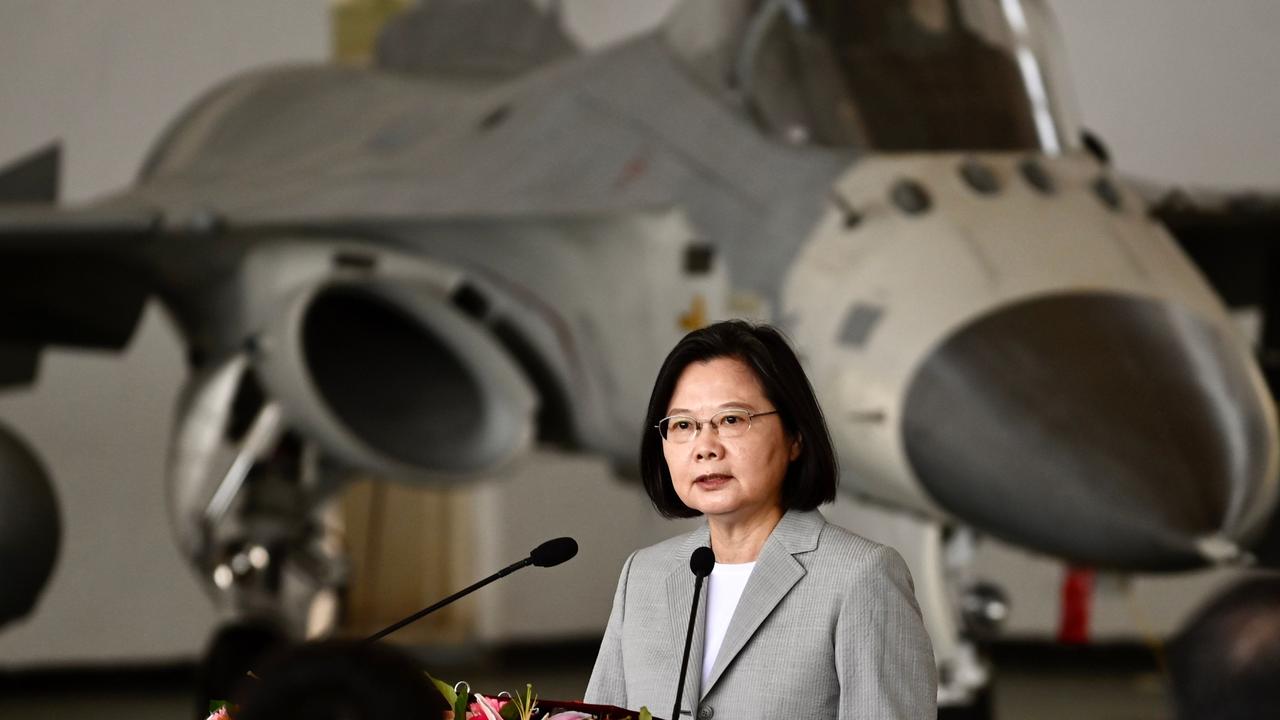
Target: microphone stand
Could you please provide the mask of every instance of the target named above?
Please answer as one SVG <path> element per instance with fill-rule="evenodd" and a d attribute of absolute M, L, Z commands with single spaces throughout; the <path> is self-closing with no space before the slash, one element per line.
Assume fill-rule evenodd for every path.
<path fill-rule="evenodd" d="M 691 606 L 676 693 L 674 706 L 671 715 L 671 720 L 679 720 L 680 708 L 688 666 L 699 599 L 703 579 L 712 572 L 715 560 L 713 551 L 707 547 L 699 547 L 693 553 L 690 560 L 690 567 L 695 577 L 694 594 Z"/>

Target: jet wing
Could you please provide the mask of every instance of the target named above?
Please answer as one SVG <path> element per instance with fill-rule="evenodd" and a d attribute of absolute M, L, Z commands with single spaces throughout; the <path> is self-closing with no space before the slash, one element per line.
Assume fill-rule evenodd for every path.
<path fill-rule="evenodd" d="M 90 250 L 154 237 L 159 234 L 162 216 L 158 211 L 128 208 L 109 208 L 65 209 L 52 206 L 31 204 L 0 207 L 0 237 L 6 254 L 14 251 L 37 253 L 59 252 L 70 249 Z"/>
<path fill-rule="evenodd" d="M 157 235 L 157 218 L 144 213 L 110 211 L 64 211 L 49 207 L 0 208 L 0 346 L 0 386 L 33 381 L 36 357 L 41 346 L 53 344 L 118 350 L 128 343 L 150 290 L 144 270 L 135 262 L 135 254 L 123 251 Z"/>
<path fill-rule="evenodd" d="M 150 288 L 131 248 L 137 248 L 160 234 L 160 213 L 121 206 L 70 210 L 52 204 L 57 195 L 60 147 L 52 145 L 15 162 L 0 171 L 0 386 L 30 383 L 35 377 L 38 352 L 45 345 L 56 344 L 109 349 L 120 349 L 129 341 Z"/>

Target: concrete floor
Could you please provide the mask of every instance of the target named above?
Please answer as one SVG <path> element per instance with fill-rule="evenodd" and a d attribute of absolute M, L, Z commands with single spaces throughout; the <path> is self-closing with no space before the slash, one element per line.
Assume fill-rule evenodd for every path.
<path fill-rule="evenodd" d="M 996 651 L 995 717 L 1004 720 L 1163 720 L 1173 718 L 1163 681 L 1151 662 L 1132 648 L 1092 650 L 1074 654 L 1051 648 L 1014 647 Z M 184 720 L 193 716 L 194 667 L 125 670 L 121 671 L 29 672 L 0 673 L 0 720 L 36 718 L 114 720 Z M 581 697 L 594 657 L 594 649 L 583 646 L 525 649 L 494 657 L 462 659 L 436 655 L 423 658 L 425 668 L 448 680 L 467 679 L 476 687 L 498 690 L 523 688 L 524 682 L 532 682 L 541 696 L 568 699 Z"/>

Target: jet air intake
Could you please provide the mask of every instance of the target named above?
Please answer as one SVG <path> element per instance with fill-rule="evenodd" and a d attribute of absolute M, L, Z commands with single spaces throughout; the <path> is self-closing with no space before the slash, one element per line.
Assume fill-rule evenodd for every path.
<path fill-rule="evenodd" d="M 343 263 L 341 249 L 300 245 L 259 250 L 246 268 L 246 290 L 254 307 L 276 309 L 255 344 L 251 361 L 267 396 L 280 404 L 286 422 L 318 442 L 324 453 L 351 465 L 401 479 L 443 480 L 491 471 L 527 448 L 532 438 L 537 399 L 519 368 L 489 332 L 450 300 L 465 281 L 461 273 L 421 259 L 380 251 L 360 263 Z M 277 303 L 255 295 L 264 290 L 278 297 Z"/>
<path fill-rule="evenodd" d="M 337 287 L 320 292 L 305 312 L 301 336 L 303 357 L 316 390 L 335 415 L 368 445 L 402 462 L 420 466 L 456 469 L 466 465 L 465 458 L 475 453 L 476 438 L 483 437 L 485 400 L 480 378 L 454 348 L 400 307 L 364 289 Z"/>
<path fill-rule="evenodd" d="M 1072 293 L 1031 299 L 995 310 L 958 329 L 924 360 L 908 387 L 902 422 L 903 445 L 913 470 L 934 500 L 957 516 L 1007 540 L 1079 562 L 1122 568 L 1181 569 L 1227 558 L 1234 542 L 1257 531 L 1257 510 L 1272 493 L 1275 449 L 1274 430 L 1245 358 L 1224 332 L 1172 303 L 1113 293 Z"/>

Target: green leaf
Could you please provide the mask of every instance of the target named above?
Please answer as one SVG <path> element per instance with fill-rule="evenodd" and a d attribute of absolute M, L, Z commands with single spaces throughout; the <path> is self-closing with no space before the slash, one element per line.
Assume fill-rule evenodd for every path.
<path fill-rule="evenodd" d="M 442 695 L 451 708 L 457 703 L 457 694 L 451 685 L 445 682 L 435 678 L 428 673 L 425 673 L 429 679 Z"/>
<path fill-rule="evenodd" d="M 645 706 L 641 706 L 639 713 L 639 720 L 652 720 L 652 715 L 650 711 Z"/>
<path fill-rule="evenodd" d="M 241 709 L 239 706 L 233 704 L 227 700 L 211 700 L 208 705 L 210 716 L 220 710 L 225 709 L 228 718 L 234 719 Z"/>
<path fill-rule="evenodd" d="M 465 720 L 470 692 L 469 684 L 463 683 L 459 683 L 466 688 L 465 691 L 458 693 L 454 706 L 455 720 Z"/>

